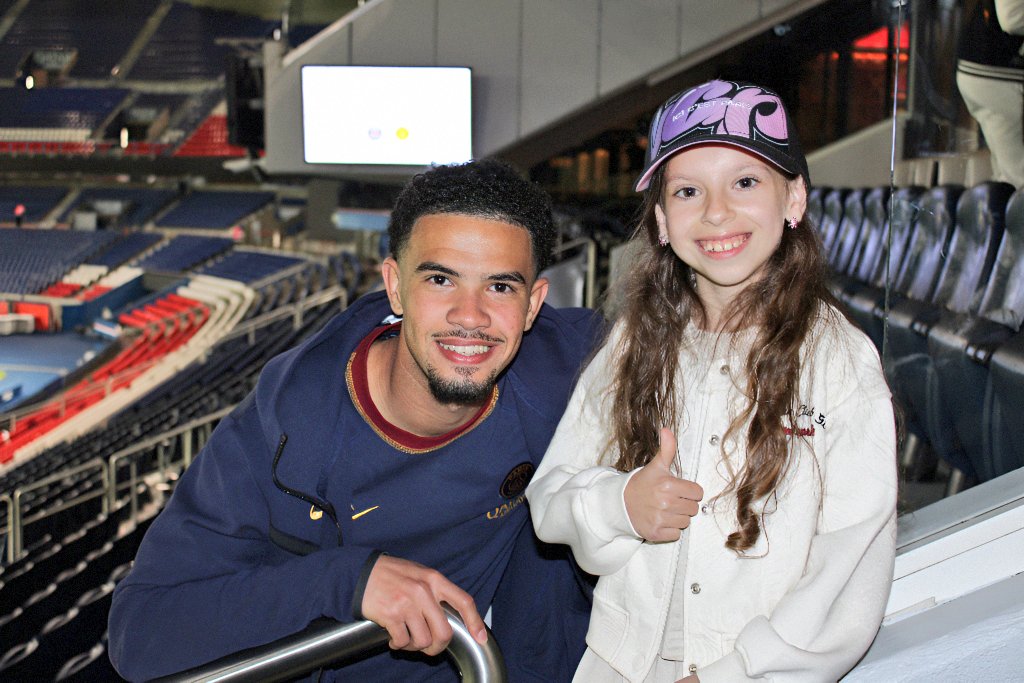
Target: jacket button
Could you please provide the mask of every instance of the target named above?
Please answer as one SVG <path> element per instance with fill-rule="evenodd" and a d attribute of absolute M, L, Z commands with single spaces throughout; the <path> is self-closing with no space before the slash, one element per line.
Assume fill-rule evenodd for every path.
<path fill-rule="evenodd" d="M 718 445 L 719 441 L 720 440 L 718 435 L 712 435 L 709 440 L 710 445 L 714 446 Z"/>
<path fill-rule="evenodd" d="M 729 374 L 730 370 L 730 368 L 728 364 L 724 364 L 719 368 L 720 374 L 725 375 Z"/>
<path fill-rule="evenodd" d="M 695 583 L 691 584 L 690 589 L 693 594 L 699 594 L 701 591 L 701 587 L 699 583 Z"/>
<path fill-rule="evenodd" d="M 698 668 L 696 664 L 689 664 L 688 669 L 689 673 L 692 675 L 696 674 Z"/>

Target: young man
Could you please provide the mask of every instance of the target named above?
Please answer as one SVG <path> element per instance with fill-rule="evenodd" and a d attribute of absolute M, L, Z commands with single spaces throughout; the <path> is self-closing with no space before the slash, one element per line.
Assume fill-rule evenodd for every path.
<path fill-rule="evenodd" d="M 513 680 L 568 680 L 582 651 L 589 606 L 565 551 L 539 546 L 529 528 L 523 492 L 557 425 L 578 369 L 595 336 L 597 321 L 590 311 L 544 307 L 547 282 L 537 277 L 552 250 L 554 228 L 547 196 L 497 161 L 436 168 L 413 179 L 400 195 L 389 225 L 392 254 L 382 266 L 386 293 L 362 297 L 308 341 L 268 363 L 254 392 L 219 426 L 144 539 L 131 574 L 118 585 L 110 617 L 109 652 L 117 671 L 132 681 L 166 675 L 297 632 L 322 615 L 343 621 L 368 618 L 388 629 L 392 651 L 319 673 L 317 680 L 456 681 L 456 672 L 441 652 L 452 635 L 439 602 L 454 606 L 478 641 L 487 638 L 481 615 L 494 605 L 492 626 Z M 382 323 L 393 312 L 402 321 Z"/>

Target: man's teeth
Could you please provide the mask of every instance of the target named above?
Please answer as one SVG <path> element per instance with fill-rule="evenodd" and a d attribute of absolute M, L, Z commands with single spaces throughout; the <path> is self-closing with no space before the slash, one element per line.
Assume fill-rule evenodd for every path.
<path fill-rule="evenodd" d="M 743 244 L 746 240 L 748 236 L 743 235 L 724 240 L 705 240 L 700 242 L 701 247 L 706 251 L 713 252 L 722 252 L 731 250 L 736 248 Z"/>
<path fill-rule="evenodd" d="M 440 343 L 440 346 L 444 349 L 466 356 L 478 355 L 483 354 L 490 350 L 490 346 L 482 345 L 467 346 L 457 345 L 452 345 Z"/>

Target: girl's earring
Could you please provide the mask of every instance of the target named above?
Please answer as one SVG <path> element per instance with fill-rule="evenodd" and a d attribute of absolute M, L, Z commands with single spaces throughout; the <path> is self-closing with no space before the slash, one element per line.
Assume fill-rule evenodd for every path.
<path fill-rule="evenodd" d="M 659 234 L 658 241 L 659 246 L 664 247 L 668 245 L 669 243 L 667 236 Z"/>
<path fill-rule="evenodd" d="M 786 220 L 786 224 L 789 229 L 796 229 L 798 226 L 798 220 L 795 218 L 790 218 Z"/>

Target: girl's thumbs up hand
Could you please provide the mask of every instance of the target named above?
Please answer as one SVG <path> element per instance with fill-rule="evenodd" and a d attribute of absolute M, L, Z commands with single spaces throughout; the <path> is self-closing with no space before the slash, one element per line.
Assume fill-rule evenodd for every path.
<path fill-rule="evenodd" d="M 626 486 L 624 494 L 627 513 L 634 530 L 644 539 L 651 542 L 662 542 L 675 541 L 680 537 L 681 531 L 689 526 L 691 519 L 698 511 L 698 502 L 703 498 L 703 490 L 698 484 L 675 476 L 671 471 L 676 457 L 676 440 L 671 430 L 663 427 L 660 431 L 660 444 L 658 453 L 646 465 L 633 475 Z"/>

